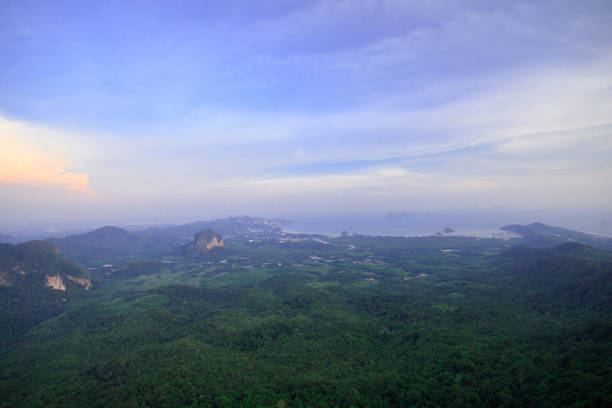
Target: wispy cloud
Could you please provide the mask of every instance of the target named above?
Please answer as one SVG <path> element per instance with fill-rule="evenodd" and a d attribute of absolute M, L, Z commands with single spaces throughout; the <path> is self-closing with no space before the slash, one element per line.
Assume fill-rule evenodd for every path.
<path fill-rule="evenodd" d="M 0 116 L 0 183 L 13 184 L 29 186 L 60 186 L 68 190 L 91 194 L 93 193 L 89 186 L 89 176 L 85 173 L 68 170 L 72 164 L 70 158 L 65 156 L 63 150 L 54 147 L 61 139 L 61 133 L 42 127 L 9 120 Z"/>
<path fill-rule="evenodd" d="M 307 210 L 318 204 L 336 212 L 351 207 L 370 208 L 410 206 L 470 207 L 475 205 L 550 206 L 594 205 L 609 209 L 612 147 L 612 31 L 609 23 L 610 3 L 595 1 L 546 0 L 537 2 L 345 0 L 335 1 L 253 2 L 238 0 L 225 4 L 210 2 L 155 3 L 146 7 L 112 0 L 94 6 L 57 7 L 53 4 L 20 2 L 0 5 L 0 47 L 4 57 L 0 63 L 0 108 L 7 118 L 0 119 L 0 183 L 86 192 L 95 189 L 101 207 L 120 213 L 147 206 L 152 213 L 172 208 L 250 212 L 252 207 Z"/>

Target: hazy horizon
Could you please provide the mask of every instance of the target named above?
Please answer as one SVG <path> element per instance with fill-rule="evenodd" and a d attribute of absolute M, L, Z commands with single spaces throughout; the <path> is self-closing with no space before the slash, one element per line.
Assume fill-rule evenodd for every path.
<path fill-rule="evenodd" d="M 537 221 L 584 230 L 587 226 L 611 233 L 612 159 L 612 4 L 604 1 L 458 2 L 359 1 L 229 2 L 148 2 L 4 1 L 0 9 L 0 226 L 106 223 L 177 223 L 245 214 L 269 217 L 313 214 L 326 217 L 394 212 L 500 215 L 500 224 Z"/>
<path fill-rule="evenodd" d="M 332 214 L 334 213 L 267 215 L 263 217 L 270 219 L 283 219 L 290 222 L 282 227 L 285 232 L 331 235 L 339 235 L 342 231 L 368 235 L 405 236 L 423 236 L 434 235 L 441 232 L 448 227 L 454 229 L 454 235 L 477 236 L 498 236 L 503 226 L 511 224 L 521 224 L 525 225 L 537 222 L 587 233 L 612 237 L 612 222 L 607 222 L 610 218 L 608 213 L 573 214 L 563 213 L 552 214 L 544 211 L 516 212 L 401 212 L 383 212 Z M 20 240 L 41 239 L 86 233 L 105 226 L 113 226 L 132 231 L 140 231 L 150 227 L 163 227 L 186 224 L 201 221 L 206 222 L 225 217 L 181 217 L 160 220 L 133 219 L 129 220 L 93 220 L 78 222 L 68 220 L 64 222 L 28 223 L 0 224 L 0 233 L 15 237 Z M 260 214 L 247 214 L 228 215 L 233 217 L 248 216 L 264 216 Z"/>

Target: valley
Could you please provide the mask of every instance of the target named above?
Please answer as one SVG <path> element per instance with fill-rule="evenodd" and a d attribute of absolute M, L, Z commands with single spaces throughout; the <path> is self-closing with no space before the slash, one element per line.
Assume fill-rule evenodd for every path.
<path fill-rule="evenodd" d="M 0 406 L 195 406 L 571 406 L 580 401 L 594 407 L 608 404 L 612 380 L 609 350 L 611 339 L 612 252 L 575 242 L 575 236 L 547 243 L 545 233 L 536 239 L 539 247 L 526 245 L 533 237 L 505 239 L 438 236 L 405 238 L 352 235 L 330 236 L 286 233 L 278 226 L 242 218 L 158 230 L 136 234 L 109 227 L 56 242 L 60 256 L 77 253 L 81 267 L 68 260 L 62 261 L 91 278 L 91 289 L 75 284 L 74 279 L 63 279 L 72 286 L 63 291 L 40 285 L 3 285 L 0 290 L 4 302 L 19 299 L 19 312 L 6 307 L 1 315 L 4 340 L 0 357 Z M 18 289 L 30 297 L 8 296 Z M 6 267 L 16 259 L 3 257 Z"/>

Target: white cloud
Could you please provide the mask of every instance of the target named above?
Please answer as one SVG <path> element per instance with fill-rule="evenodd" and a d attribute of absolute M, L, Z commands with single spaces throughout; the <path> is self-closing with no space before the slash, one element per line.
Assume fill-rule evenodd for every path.
<path fill-rule="evenodd" d="M 320 2 L 271 19 L 246 22 L 221 45 L 212 43 L 226 28 L 212 24 L 199 31 L 187 25 L 181 31 L 176 63 L 142 65 L 149 76 L 127 71 L 126 78 L 137 77 L 137 97 L 113 89 L 108 98 L 101 96 L 92 112 L 97 119 L 100 108 L 111 118 L 130 116 L 125 104 L 141 107 L 152 124 L 127 119 L 125 130 L 110 134 L 82 134 L 0 118 L 0 183 L 38 187 L 57 187 L 81 191 L 96 190 L 102 203 L 118 212 L 171 207 L 232 206 L 242 213 L 257 203 L 307 208 L 315 205 L 341 211 L 352 206 L 379 208 L 381 203 L 408 203 L 422 207 L 472 206 L 478 203 L 519 206 L 609 206 L 611 169 L 612 56 L 608 27 L 574 2 L 557 7 L 556 2 L 508 6 L 484 2 L 452 7 L 446 3 L 378 1 Z M 336 163 L 370 161 L 374 164 L 350 170 L 297 176 L 277 170 L 299 164 L 320 171 L 320 162 Z M 150 102 L 169 116 L 160 127 L 148 108 Z M 62 105 L 59 97 L 46 100 L 42 110 L 52 117 L 54 106 Z M 302 105 L 285 107 L 301 97 L 312 98 Z M 232 100 L 230 89 L 252 102 Z M 78 116 L 70 106 L 62 106 L 69 116 Z M 160 81 L 166 70 L 177 77 Z M 82 104 L 83 95 L 76 93 L 71 98 Z M 113 68 L 122 73 L 124 59 Z M 159 83 L 160 95 L 149 97 Z M 201 101 L 198 107 L 185 101 L 192 99 Z M 321 107 L 328 99 L 336 104 Z M 207 37 L 200 49 L 199 37 Z M 80 70 L 87 80 L 90 71 Z M 98 95 L 83 88 L 85 95 Z M 201 61 L 192 55 L 206 55 Z"/>
<path fill-rule="evenodd" d="M 66 140 L 67 135 L 52 129 L 21 122 L 12 121 L 0 116 L 0 183 L 30 186 L 60 186 L 68 190 L 91 193 L 88 176 L 85 172 L 69 170 L 75 166 L 69 155 L 69 149 L 61 142 Z"/>

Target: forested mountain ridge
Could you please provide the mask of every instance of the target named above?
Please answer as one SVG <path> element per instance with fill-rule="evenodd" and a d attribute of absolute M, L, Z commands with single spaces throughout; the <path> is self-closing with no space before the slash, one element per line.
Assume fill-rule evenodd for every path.
<path fill-rule="evenodd" d="M 43 241 L 31 241 L 26 243 L 16 245 L 6 244 L 0 244 L 0 332 L 3 342 L 12 336 L 23 332 L 34 325 L 62 311 L 65 303 L 71 296 L 92 286 L 89 272 L 80 266 L 58 254 L 57 248 L 50 243 Z"/>
<path fill-rule="evenodd" d="M 43 241 L 31 241 L 26 243 L 14 245 L 10 244 L 0 244 L 0 286 L 17 286 L 21 285 L 46 286 L 52 287 L 49 282 L 49 277 L 58 277 L 61 282 L 72 282 L 82 287 L 89 288 L 91 285 L 89 273 L 83 268 L 71 261 L 59 255 L 59 251 L 53 244 Z"/>
<path fill-rule="evenodd" d="M 88 265 L 94 260 L 101 260 L 116 257 L 127 257 L 149 253 L 159 250 L 159 244 L 158 240 L 142 236 L 116 227 L 106 226 L 85 234 L 73 235 L 62 238 L 50 238 L 46 240 L 57 246 L 61 254 L 82 264 Z"/>
<path fill-rule="evenodd" d="M 511 232 L 521 236 L 521 243 L 535 247 L 550 247 L 567 242 L 576 242 L 591 246 L 595 248 L 612 250 L 612 238 L 605 236 L 585 233 L 569 229 L 546 225 L 541 223 L 533 223 L 528 225 L 522 225 L 514 224 L 501 227 L 501 230 Z"/>

